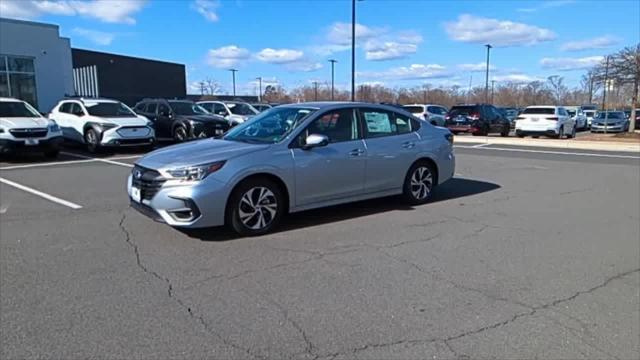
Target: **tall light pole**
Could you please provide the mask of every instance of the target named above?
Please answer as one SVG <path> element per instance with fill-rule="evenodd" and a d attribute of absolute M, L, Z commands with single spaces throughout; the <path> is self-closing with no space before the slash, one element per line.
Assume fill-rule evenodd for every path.
<path fill-rule="evenodd" d="M 487 51 L 486 62 L 486 72 L 485 91 L 485 103 L 488 103 L 489 80 L 489 67 L 490 53 L 490 49 L 493 47 L 489 44 L 486 44 Z"/>
<path fill-rule="evenodd" d="M 334 101 L 334 71 L 335 63 L 338 61 L 334 59 L 329 59 L 331 60 L 327 60 L 331 63 L 331 100 Z"/>
<path fill-rule="evenodd" d="M 313 81 L 314 89 L 314 101 L 318 101 L 318 81 Z"/>
<path fill-rule="evenodd" d="M 604 83 L 603 96 L 602 105 L 602 109 L 605 113 L 605 118 L 604 122 L 605 128 L 604 132 L 607 133 L 608 119 L 607 102 L 606 104 L 607 89 L 609 85 L 608 75 L 609 67 L 609 56 L 607 56 L 606 59 L 605 74 Z"/>
<path fill-rule="evenodd" d="M 351 61 L 351 101 L 355 103 L 355 48 L 356 26 L 356 0 L 352 0 L 352 38 Z"/>
<path fill-rule="evenodd" d="M 229 69 L 230 72 L 232 72 L 232 76 L 233 90 L 233 95 L 235 98 L 236 94 L 236 88 L 235 73 L 239 70 L 235 69 Z"/>
<path fill-rule="evenodd" d="M 261 102 L 262 102 L 262 77 L 258 77 L 255 79 L 259 81 L 259 86 L 258 101 Z"/>

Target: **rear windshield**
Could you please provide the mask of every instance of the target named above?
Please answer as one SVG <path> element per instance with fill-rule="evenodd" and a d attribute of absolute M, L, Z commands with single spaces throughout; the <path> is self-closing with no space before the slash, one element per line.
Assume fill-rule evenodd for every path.
<path fill-rule="evenodd" d="M 523 112 L 523 114 L 540 114 L 551 115 L 555 114 L 555 108 L 526 108 Z"/>
<path fill-rule="evenodd" d="M 419 114 L 424 112 L 424 108 L 421 106 L 404 106 L 403 108 L 407 111 L 414 114 Z"/>
<path fill-rule="evenodd" d="M 477 107 L 473 106 L 455 106 L 453 107 L 452 107 L 449 113 L 453 116 L 460 115 L 470 115 L 470 114 L 478 112 L 478 111 Z"/>
<path fill-rule="evenodd" d="M 593 116 L 595 113 L 595 111 L 584 111 L 584 114 L 588 116 Z"/>

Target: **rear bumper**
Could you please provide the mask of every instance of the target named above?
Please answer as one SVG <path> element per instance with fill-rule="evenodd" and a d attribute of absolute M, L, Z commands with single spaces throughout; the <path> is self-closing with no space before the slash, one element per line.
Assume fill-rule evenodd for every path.
<path fill-rule="evenodd" d="M 516 129 L 516 136 L 556 136 L 559 134 L 554 130 L 526 130 Z"/>
<path fill-rule="evenodd" d="M 25 140 L 20 140 L 0 139 L 0 154 L 3 154 L 15 152 L 38 152 L 51 151 L 58 150 L 63 141 L 63 136 L 57 136 L 52 138 L 44 139 L 37 139 L 39 144 L 35 145 L 25 145 Z"/>
<path fill-rule="evenodd" d="M 470 126 L 455 126 L 449 125 L 445 127 L 449 130 L 449 131 L 459 133 L 465 132 L 470 133 L 476 132 L 478 130 L 477 128 L 473 128 Z"/>

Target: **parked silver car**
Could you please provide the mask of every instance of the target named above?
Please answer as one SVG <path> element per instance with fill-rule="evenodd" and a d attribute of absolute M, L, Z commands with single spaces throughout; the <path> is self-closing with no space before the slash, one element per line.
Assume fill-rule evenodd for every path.
<path fill-rule="evenodd" d="M 603 112 L 598 112 L 591 125 L 591 132 L 624 132 L 628 131 L 630 123 L 622 111 L 607 111 Z"/>
<path fill-rule="evenodd" d="M 128 190 L 132 206 L 148 216 L 176 227 L 192 228 L 217 226 L 227 224 L 242 235 L 257 235 L 266 233 L 273 229 L 285 213 L 392 195 L 402 195 L 410 204 L 423 204 L 429 200 L 434 187 L 450 179 L 454 173 L 453 135 L 446 129 L 435 127 L 403 110 L 389 106 L 360 103 L 327 102 L 284 105 L 266 111 L 232 129 L 221 139 L 206 139 L 156 150 L 137 161 L 128 180 Z"/>

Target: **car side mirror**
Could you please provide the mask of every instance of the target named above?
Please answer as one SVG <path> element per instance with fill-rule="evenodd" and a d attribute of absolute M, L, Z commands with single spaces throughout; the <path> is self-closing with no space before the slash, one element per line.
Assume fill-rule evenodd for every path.
<path fill-rule="evenodd" d="M 316 147 L 320 147 L 327 146 L 329 143 L 329 139 L 326 135 L 316 134 L 311 134 L 306 138 L 305 143 L 302 147 L 303 150 L 309 150 Z"/>

